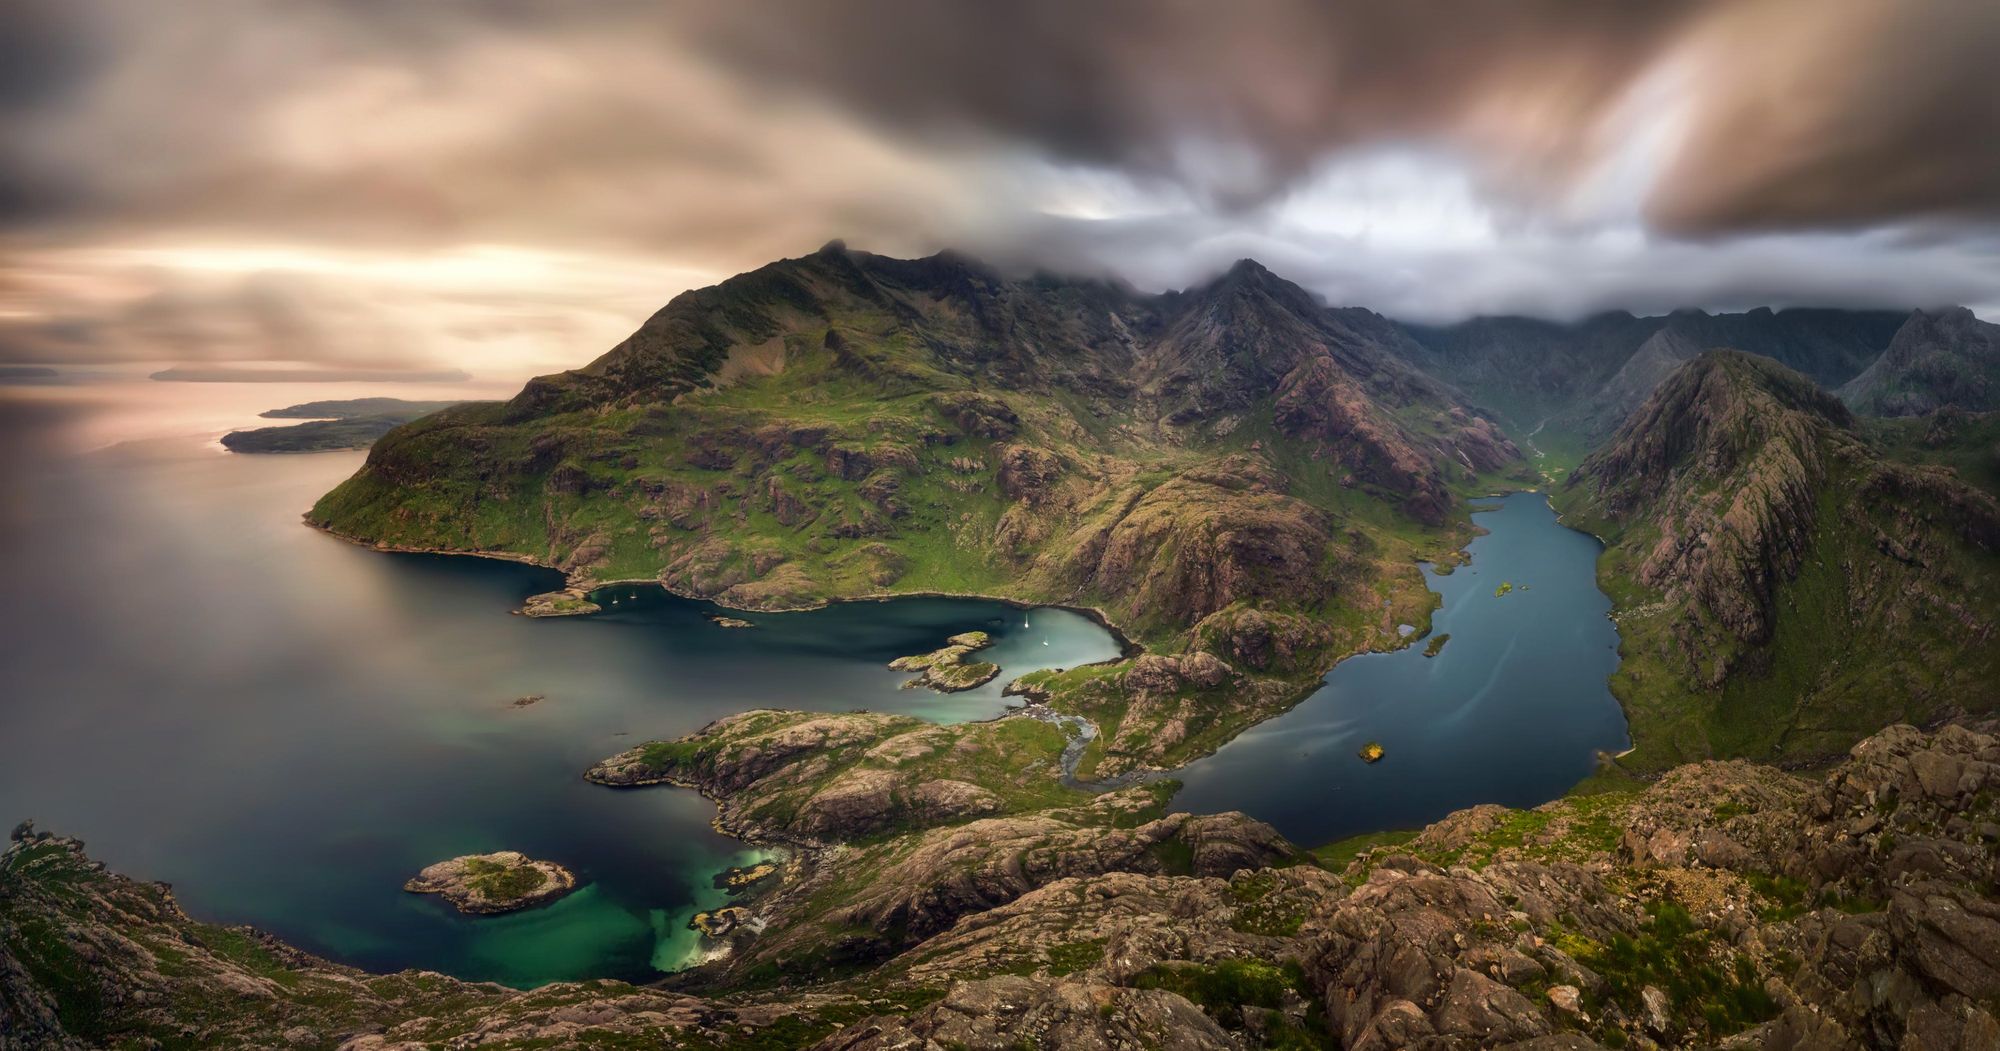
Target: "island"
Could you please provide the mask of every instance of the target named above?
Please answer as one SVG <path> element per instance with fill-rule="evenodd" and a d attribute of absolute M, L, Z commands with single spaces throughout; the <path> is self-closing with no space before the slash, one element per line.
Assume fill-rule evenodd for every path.
<path fill-rule="evenodd" d="M 1513 590 L 1513 585 L 1509 582 L 1504 581 L 1495 588 L 1495 596 L 1498 597 L 1504 596 Z"/>
<path fill-rule="evenodd" d="M 718 614 L 712 614 L 707 618 L 716 626 L 727 629 L 750 629 L 756 626 L 753 622 L 740 618 Z"/>
<path fill-rule="evenodd" d="M 965 660 L 968 656 L 993 644 L 990 636 L 981 630 L 951 636 L 944 647 L 927 654 L 902 657 L 890 662 L 888 666 L 893 670 L 922 672 L 919 676 L 906 681 L 904 688 L 924 686 L 941 693 L 959 692 L 972 689 L 989 682 L 1000 673 L 997 664 Z"/>
<path fill-rule="evenodd" d="M 1378 742 L 1369 742 L 1358 751 L 1358 756 L 1366 762 L 1372 764 L 1381 760 L 1385 754 L 1385 748 Z"/>
<path fill-rule="evenodd" d="M 1424 651 L 1424 657 L 1433 658 L 1439 654 L 1451 637 L 1448 632 L 1431 637 Z"/>
<path fill-rule="evenodd" d="M 518 613 L 531 617 L 551 617 L 585 615 L 600 612 L 602 607 L 589 599 L 586 592 L 572 588 L 537 594 L 526 599 Z"/>
<path fill-rule="evenodd" d="M 718 889 L 723 889 L 732 894 L 738 894 L 776 875 L 780 869 L 776 864 L 769 862 L 758 862 L 747 866 L 730 867 L 716 874 L 713 879 L 713 885 Z"/>
<path fill-rule="evenodd" d="M 165 382 L 252 383 L 463 383 L 471 380 L 471 375 L 460 369 L 429 370 L 313 368 L 271 368 L 220 366 L 176 366 L 149 374 L 151 380 Z"/>
<path fill-rule="evenodd" d="M 297 424 L 233 431 L 223 436 L 220 443 L 232 452 L 257 453 L 312 452 L 367 448 L 393 428 L 459 403 L 455 402 L 413 401 L 382 397 L 318 401 L 265 411 L 259 415 L 265 418 L 307 420 Z"/>
<path fill-rule="evenodd" d="M 440 895 L 462 913 L 478 915 L 505 913 L 547 904 L 564 896 L 577 887 L 576 876 L 557 863 L 531 859 L 519 852 L 503 851 L 486 854 L 463 856 L 430 865 L 404 885 L 406 892 Z"/>
<path fill-rule="evenodd" d="M 259 414 L 261 418 L 308 420 L 348 419 L 362 417 L 396 417 L 412 419 L 458 405 L 461 401 L 415 401 L 390 397 L 366 397 L 351 399 L 318 400 L 265 411 Z"/>

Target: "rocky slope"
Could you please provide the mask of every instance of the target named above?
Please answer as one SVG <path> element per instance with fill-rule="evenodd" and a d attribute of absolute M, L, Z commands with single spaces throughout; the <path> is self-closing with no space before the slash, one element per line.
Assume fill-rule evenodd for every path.
<path fill-rule="evenodd" d="M 2000 667 L 1995 625 L 2000 625 L 2000 506 L 1948 469 L 1915 466 L 1886 458 L 1859 433 L 1847 408 L 1805 377 L 1761 357 L 1720 350 L 1703 354 L 1674 373 L 1605 445 L 1580 466 L 1557 499 L 1571 522 L 1598 534 L 1610 545 L 1600 572 L 1618 605 L 1625 663 L 1613 683 L 1631 718 L 1641 766 L 1712 754 L 1805 758 L 1827 753 L 1883 724 L 1992 708 Z"/>
<path fill-rule="evenodd" d="M 1886 416 L 1917 416 L 1948 408 L 1979 412 L 2000 409 L 2000 327 L 1979 320 L 1963 307 L 1931 312 L 1913 311 L 1881 357 L 1839 389 L 1841 397 L 1858 412 Z"/>
<path fill-rule="evenodd" d="M 182 914 L 166 889 L 107 874 L 77 844 L 22 828 L 0 860 L 0 1046 L 400 1047 L 995 1048 L 1571 1048 L 1661 1047 L 1986 1049 L 2000 1039 L 2000 738 L 1954 726 L 1933 735 L 1898 726 L 1865 741 L 1825 776 L 1807 778 L 1740 761 L 1685 765 L 1648 787 L 1573 797 L 1530 811 L 1474 807 L 1399 842 L 1333 845 L 1312 861 L 1255 835 L 1177 832 L 1153 841 L 1193 843 L 1179 863 L 1121 869 L 1057 847 L 1080 827 L 1033 829 L 1022 819 L 982 819 L 922 833 L 897 867 L 846 845 L 812 863 L 847 879 L 813 885 L 847 920 L 784 951 L 799 968 L 722 969 L 672 991 L 605 982 L 556 984 L 526 994 L 430 974 L 369 976 L 307 956 L 248 930 L 201 925 Z M 737 767 L 747 741 L 726 730 L 703 770 L 752 792 L 766 763 Z M 932 887 L 959 887 L 951 915 L 912 923 L 883 903 L 948 900 Z M 887 956 L 841 957 L 841 938 L 895 934 Z M 1134 836 L 1165 819 L 1136 813 L 1095 837 Z M 963 863 L 963 852 L 1000 851 L 1010 861 Z M 782 911 L 805 899 L 783 892 L 758 906 Z M 1082 809 L 1121 810 L 1117 792 Z"/>

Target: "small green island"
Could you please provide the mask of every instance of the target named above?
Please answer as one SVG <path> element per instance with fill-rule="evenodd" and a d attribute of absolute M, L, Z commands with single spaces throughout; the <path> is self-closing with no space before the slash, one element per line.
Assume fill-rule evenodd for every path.
<path fill-rule="evenodd" d="M 1381 760 L 1385 754 L 1385 748 L 1378 742 L 1369 742 L 1360 749 L 1357 754 L 1365 762 L 1372 764 Z"/>
<path fill-rule="evenodd" d="M 1433 658 L 1439 654 L 1451 637 L 1448 632 L 1431 637 L 1424 651 L 1424 657 Z"/>
<path fill-rule="evenodd" d="M 590 600 L 587 593 L 577 589 L 564 589 L 530 596 L 517 613 L 530 617 L 553 617 L 586 615 L 600 612 L 602 608 L 599 604 Z"/>
<path fill-rule="evenodd" d="M 513 850 L 486 854 L 462 856 L 428 866 L 403 886 L 412 893 L 440 895 L 463 914 L 486 915 L 511 912 L 553 902 L 574 890 L 577 884 L 576 877 L 565 868 L 553 862 L 535 860 Z"/>
<path fill-rule="evenodd" d="M 927 654 L 902 657 L 890 662 L 888 667 L 894 670 L 922 672 L 918 676 L 907 681 L 904 688 L 924 686 L 941 693 L 959 692 L 972 689 L 989 682 L 1000 673 L 997 664 L 966 660 L 970 655 L 991 645 L 993 640 L 984 631 L 972 631 L 950 637 L 944 647 Z"/>
<path fill-rule="evenodd" d="M 1496 597 L 1504 596 L 1512 591 L 1514 587 L 1511 582 L 1507 582 L 1503 581 L 1495 590 Z"/>

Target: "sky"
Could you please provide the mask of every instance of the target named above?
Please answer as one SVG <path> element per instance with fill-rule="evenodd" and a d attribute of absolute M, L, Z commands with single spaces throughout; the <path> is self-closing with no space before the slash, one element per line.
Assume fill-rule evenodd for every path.
<path fill-rule="evenodd" d="M 1293 0 L 214 0 L 7 0 L 0 4 L 0 363 L 207 365 L 240 362 L 524 375 L 583 364 L 676 294 L 835 239 L 895 256 L 958 249 L 1008 267 L 1121 278 L 1147 290 L 1187 286 L 1247 255 L 1336 303 L 1429 323 L 1494 312 L 1568 318 L 1608 309 L 1971 305 L 1990 320 L 2000 313 L 2000 92 L 1993 89 L 2000 6 L 1980 0 L 1405 0 L 1395 3 Z"/>

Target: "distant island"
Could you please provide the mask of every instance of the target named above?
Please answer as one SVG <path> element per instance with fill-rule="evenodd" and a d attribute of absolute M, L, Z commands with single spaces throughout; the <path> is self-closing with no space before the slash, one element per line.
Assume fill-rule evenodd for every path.
<path fill-rule="evenodd" d="M 231 367 L 192 367 L 178 366 L 151 373 L 150 378 L 156 381 L 234 383 L 277 382 L 358 382 L 461 383 L 471 380 L 470 374 L 458 369 L 415 371 L 395 369 L 270 369 Z"/>
<path fill-rule="evenodd" d="M 0 382 L 27 380 L 34 380 L 58 378 L 60 374 L 56 369 L 42 366 L 0 366 Z"/>
<path fill-rule="evenodd" d="M 259 414 L 261 418 L 319 420 L 342 419 L 376 416 L 412 419 L 463 403 L 458 401 L 415 401 L 389 397 L 367 397 L 363 398 L 313 401 L 265 411 Z"/>
<path fill-rule="evenodd" d="M 305 423 L 229 432 L 220 439 L 224 447 L 234 452 L 257 453 L 311 452 L 366 448 L 398 425 L 461 403 L 446 401 L 410 401 L 382 396 L 356 399 L 314 401 L 262 412 L 261 418 L 304 419 Z"/>

